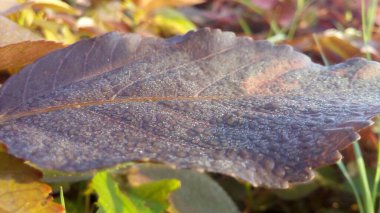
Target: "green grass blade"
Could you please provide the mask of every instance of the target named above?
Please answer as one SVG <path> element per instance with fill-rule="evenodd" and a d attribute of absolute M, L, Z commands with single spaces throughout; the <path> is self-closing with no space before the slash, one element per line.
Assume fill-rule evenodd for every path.
<path fill-rule="evenodd" d="M 372 34 L 375 22 L 376 12 L 377 8 L 378 0 L 371 0 L 369 4 L 369 5 L 366 15 L 367 13 L 367 27 L 368 35 L 367 35 L 369 40 L 371 40 L 372 36 Z"/>
<path fill-rule="evenodd" d="M 358 191 L 357 187 L 354 183 L 347 170 L 345 166 L 342 162 L 341 160 L 337 162 L 337 164 L 342 173 L 348 182 L 352 189 L 360 211 L 360 213 L 364 213 L 364 210 L 362 201 Z"/>
<path fill-rule="evenodd" d="M 64 195 L 62 186 L 60 186 L 60 202 L 64 209 L 64 213 L 66 212 L 65 202 L 64 197 Z"/>
<path fill-rule="evenodd" d="M 375 176 L 374 181 L 372 195 L 372 199 L 374 203 L 374 209 L 375 207 L 376 202 L 375 202 L 377 198 L 377 194 L 379 189 L 380 175 L 380 147 L 378 147 L 377 152 L 377 164 Z M 379 213 L 380 211 L 380 204 L 379 206 Z M 378 141 L 378 145 L 380 142 L 380 141 Z"/>
<path fill-rule="evenodd" d="M 323 61 L 325 66 L 329 66 L 329 63 L 320 44 L 318 39 L 316 35 L 316 34 L 313 33 L 312 36 L 313 34 L 313 38 L 319 50 Z"/>
<path fill-rule="evenodd" d="M 293 39 L 299 23 L 299 19 L 301 14 L 305 7 L 305 4 L 306 0 L 297 0 L 296 10 L 291 24 L 287 35 L 288 39 Z"/>
<path fill-rule="evenodd" d="M 356 160 L 356 161 L 358 168 L 359 174 L 362 190 L 364 192 L 363 197 L 364 195 L 363 201 L 364 199 L 364 204 L 366 212 L 370 213 L 374 213 L 373 203 L 372 198 L 370 191 L 368 180 L 366 172 L 366 169 L 362 154 L 361 155 L 360 147 L 357 142 L 355 142 L 353 143 Z"/>
<path fill-rule="evenodd" d="M 371 20 L 371 17 L 375 15 L 373 15 L 369 14 L 372 6 L 374 0 L 372 0 L 368 8 L 368 12 L 367 10 L 365 0 L 361 0 L 361 10 L 362 28 L 363 39 L 365 50 L 371 38 L 372 31 L 374 22 L 374 17 L 372 22 Z M 367 59 L 371 60 L 371 54 L 367 51 L 366 50 L 366 55 Z"/>
<path fill-rule="evenodd" d="M 363 40 L 365 44 L 368 42 L 367 35 L 368 30 L 367 32 L 367 26 L 366 11 L 365 0 L 361 0 L 361 12 L 362 26 Z"/>
<path fill-rule="evenodd" d="M 251 35 L 253 34 L 250 28 L 248 23 L 243 19 L 245 18 L 239 17 L 238 20 L 240 26 L 245 34 L 246 35 Z"/>

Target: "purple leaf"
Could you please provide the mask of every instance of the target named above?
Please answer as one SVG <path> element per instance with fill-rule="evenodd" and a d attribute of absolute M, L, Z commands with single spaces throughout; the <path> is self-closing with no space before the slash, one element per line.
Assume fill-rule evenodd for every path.
<path fill-rule="evenodd" d="M 247 181 L 253 185 L 278 188 L 287 187 L 289 183 L 309 181 L 312 176 L 312 169 L 336 162 L 341 156 L 338 151 L 359 138 L 357 131 L 372 124 L 370 119 L 380 112 L 380 64 L 362 59 L 352 59 L 344 63 L 328 67 L 312 63 L 308 57 L 295 51 L 290 46 L 275 46 L 265 41 L 256 41 L 217 30 L 204 29 L 165 40 L 157 38 L 145 38 L 138 35 L 112 33 L 93 39 L 81 41 L 73 45 L 49 54 L 24 69 L 5 83 L 0 92 L 0 138 L 14 155 L 30 161 L 44 168 L 76 172 L 112 166 L 121 162 L 147 160 L 175 165 L 178 168 L 198 168 L 234 176 Z"/>

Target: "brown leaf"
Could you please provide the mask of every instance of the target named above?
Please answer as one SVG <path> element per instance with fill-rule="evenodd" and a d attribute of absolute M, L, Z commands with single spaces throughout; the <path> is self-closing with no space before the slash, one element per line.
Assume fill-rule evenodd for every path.
<path fill-rule="evenodd" d="M 0 2 L 0 15 L 7 15 L 12 12 L 18 9 L 15 8 L 20 8 L 20 3 L 16 0 L 3 0 L 1 1 Z"/>
<path fill-rule="evenodd" d="M 54 50 L 64 47 L 63 44 L 44 40 L 39 36 L 35 34 L 30 31 L 19 26 L 17 24 L 2 16 L 0 16 L 0 70 L 20 68 L 34 61 L 38 58 Z"/>
<path fill-rule="evenodd" d="M 42 176 L 41 172 L 25 164 L 23 160 L 14 157 L 1 150 L 1 143 L 0 145 L 0 212 L 37 212 L 41 213 L 56 212 L 64 212 L 64 208 L 60 205 L 53 202 L 49 194 L 51 190 L 50 186 L 40 182 Z"/>
<path fill-rule="evenodd" d="M 45 168 L 67 171 L 83 171 L 111 166 L 121 162 L 147 159 L 174 165 L 180 168 L 200 168 L 208 171 L 229 174 L 248 181 L 255 186 L 287 187 L 289 183 L 306 181 L 313 177 L 312 169 L 336 162 L 342 156 L 337 152 L 359 137 L 356 131 L 372 124 L 369 120 L 380 111 L 380 67 L 378 63 L 356 58 L 335 66 L 325 67 L 312 63 L 308 57 L 292 50 L 290 46 L 274 46 L 268 42 L 235 37 L 233 33 L 205 29 L 165 40 L 157 38 L 145 38 L 135 34 L 109 34 L 93 39 L 81 41 L 69 47 L 50 54 L 24 69 L 5 83 L 0 92 L 0 139 L 7 144 L 11 153 Z"/>
<path fill-rule="evenodd" d="M 325 53 L 331 55 L 331 54 L 336 56 L 334 57 L 337 58 L 337 56 L 340 60 L 344 60 L 353 57 L 363 56 L 360 49 L 352 45 L 350 41 L 343 38 L 339 38 L 338 36 L 325 34 L 327 35 L 325 35 L 319 36 L 319 40 L 323 48 Z M 330 58 L 334 58 L 333 56 L 327 56 Z"/>
<path fill-rule="evenodd" d="M 27 29 L 21 27 L 12 21 L 5 17 L 1 16 L 0 17 L 0 26 L 1 24 L 0 33 L 0 47 L 24 41 L 42 40 L 43 38 Z"/>

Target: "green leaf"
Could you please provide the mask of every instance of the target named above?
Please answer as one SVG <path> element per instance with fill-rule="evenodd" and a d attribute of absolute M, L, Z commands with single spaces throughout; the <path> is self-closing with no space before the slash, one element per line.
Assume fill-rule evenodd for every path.
<path fill-rule="evenodd" d="M 181 187 L 181 182 L 176 179 L 165 179 L 149 183 L 136 187 L 130 189 L 130 194 L 131 198 L 136 204 L 138 203 L 148 207 L 151 211 L 146 212 L 164 212 L 169 206 L 168 198 L 171 192 L 176 190 Z"/>
<path fill-rule="evenodd" d="M 144 184 L 140 185 L 140 186 L 128 188 L 127 194 L 122 193 L 117 183 L 108 172 L 99 172 L 93 178 L 91 187 L 95 190 L 99 197 L 98 202 L 99 208 L 97 212 L 106 213 L 160 213 L 160 212 L 164 213 L 169 206 L 168 198 L 171 192 L 179 188 L 181 184 L 179 180 L 173 179 L 167 179 Z"/>
<path fill-rule="evenodd" d="M 132 213 L 138 213 L 139 211 L 129 198 L 122 193 L 119 188 L 116 182 L 112 179 L 111 175 L 106 172 L 98 172 L 94 177 L 92 181 L 92 187 L 97 193 L 99 197 L 98 200 L 99 209 L 98 212 L 115 213 L 121 213 L 125 212 Z"/>
<path fill-rule="evenodd" d="M 166 166 L 157 164 L 136 164 L 140 174 L 147 177 L 152 180 L 161 180 L 167 178 L 175 178 L 181 181 L 181 188 L 178 190 L 172 193 L 171 198 L 172 204 L 176 210 L 181 213 L 206 213 L 210 212 L 227 213 L 238 213 L 239 211 L 235 204 L 220 185 L 207 175 L 190 170 L 171 169 Z"/>

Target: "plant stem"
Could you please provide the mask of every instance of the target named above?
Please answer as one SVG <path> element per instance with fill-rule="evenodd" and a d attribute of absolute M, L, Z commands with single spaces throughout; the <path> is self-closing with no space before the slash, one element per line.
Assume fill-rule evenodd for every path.
<path fill-rule="evenodd" d="M 288 39 L 292 39 L 294 37 L 297 27 L 299 21 L 299 17 L 301 14 L 305 4 L 305 0 L 297 0 L 296 12 L 295 13 L 287 35 Z"/>
<path fill-rule="evenodd" d="M 349 174 L 345 166 L 342 162 L 341 160 L 337 162 L 337 164 L 342 173 L 345 177 L 352 189 L 354 193 L 354 195 L 358 205 L 360 213 L 364 213 L 364 210 L 361 198 L 359 195 L 358 189 L 357 188 Z"/>
<path fill-rule="evenodd" d="M 323 61 L 325 66 L 329 66 L 329 63 L 320 44 L 318 38 L 315 33 L 311 34 L 313 35 L 313 38 L 319 50 Z"/>
<path fill-rule="evenodd" d="M 375 208 L 377 196 L 379 186 L 380 178 L 380 149 L 379 145 L 380 141 L 378 141 L 377 154 L 377 163 L 375 176 L 373 185 L 372 198 L 372 199 L 374 203 L 374 208 Z M 380 205 L 379 207 L 379 213 L 380 211 Z"/>
<path fill-rule="evenodd" d="M 369 187 L 365 164 L 361 153 L 360 148 L 357 142 L 354 142 L 353 145 L 356 158 L 356 162 L 358 167 L 359 174 L 362 190 L 363 188 L 364 196 L 364 204 L 366 212 L 370 213 L 374 213 L 373 203 Z"/>

